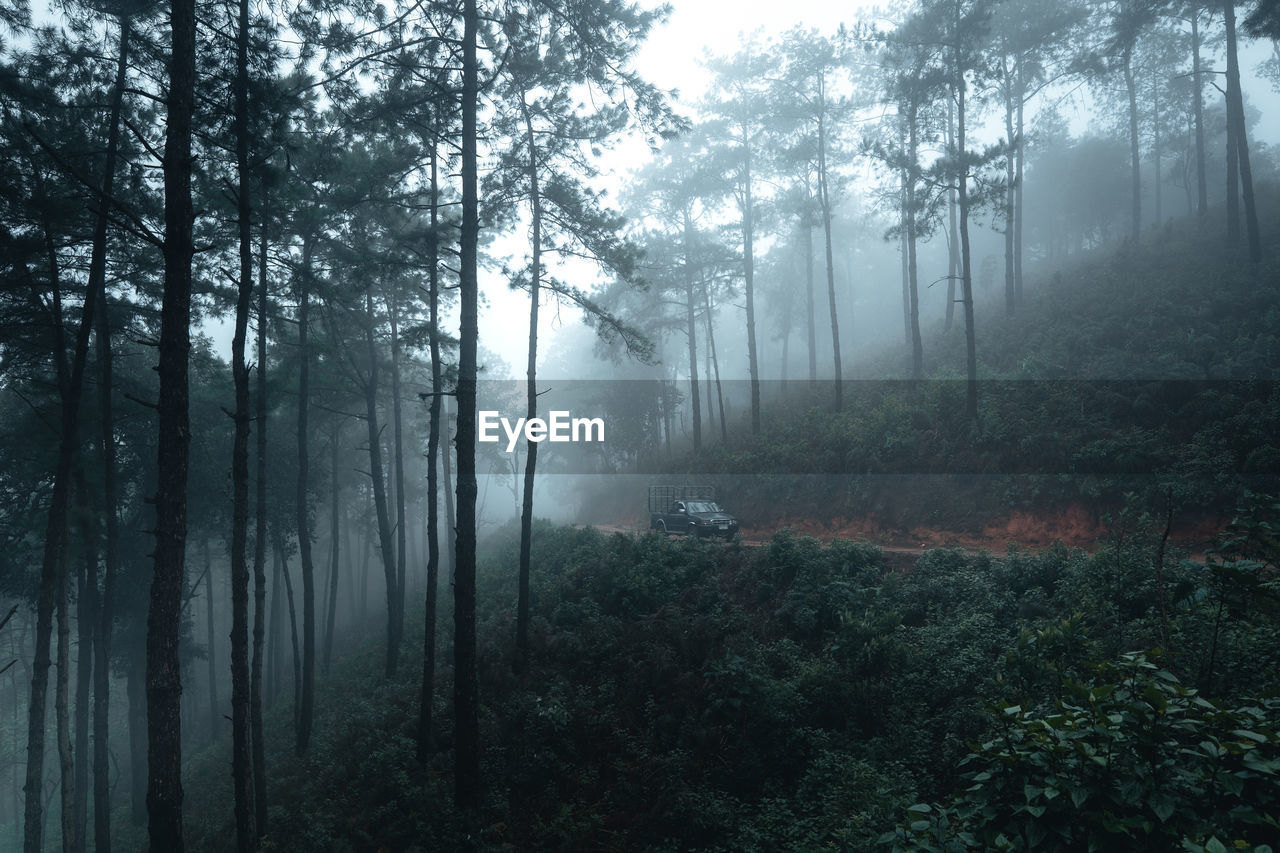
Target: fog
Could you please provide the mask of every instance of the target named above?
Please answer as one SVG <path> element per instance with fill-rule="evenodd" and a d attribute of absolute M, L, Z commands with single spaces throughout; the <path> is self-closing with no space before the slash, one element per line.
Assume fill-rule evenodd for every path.
<path fill-rule="evenodd" d="M 745 693 L 698 712 L 609 707 L 613 675 L 586 686 L 545 662 L 610 651 L 690 608 L 694 640 L 652 670 L 710 691 L 744 665 L 823 672 L 890 707 L 888 679 L 939 656 L 992 672 L 1075 618 L 1087 621 L 1061 678 L 1145 653 L 1209 697 L 1261 703 L 1240 663 L 1273 645 L 1274 499 L 1280 474 L 1276 267 L 1280 208 L 1280 54 L 1265 7 L 1241 6 L 1236 60 L 1222 9 L 1164 3 L 931 0 L 893 5 L 676 0 L 668 10 L 616 2 L 226 5 L 174 0 L 168 11 L 115 4 L 0 5 L 0 734 L 0 850 L 294 850 L 441 849 L 595 849 L 617 826 L 616 849 L 733 849 L 748 836 L 690 829 L 678 814 L 767 814 L 766 801 L 837 803 L 857 778 L 892 803 L 811 843 L 868 843 L 952 792 L 929 786 L 890 720 L 848 720 L 804 678 L 778 703 L 822 713 L 766 726 Z M 728 768 L 731 738 L 765 730 L 818 732 L 784 769 L 725 771 L 760 784 L 692 791 L 679 807 L 587 804 L 556 818 L 546 777 L 646 792 L 664 754 Z M 999 583 L 999 617 L 983 613 L 943 655 L 912 634 L 948 609 L 900 591 L 964 563 L 945 583 Z M 520 763 L 608 730 L 620 742 L 658 743 L 630 768 Z M 685 511 L 675 532 L 647 498 L 653 486 L 710 490 L 737 527 L 726 537 Z M 393 786 L 359 809 L 311 789 L 334 754 Z M 965 694 L 961 728 L 934 727 L 948 755 L 983 735 L 978 695 Z M 762 824 L 757 849 L 786 849 L 789 830 Z M 1177 830 L 1197 843 L 1240 826 L 1229 822 Z M 1143 609 L 1125 597 L 1125 585 L 1156 590 Z M 556 714 L 575 701 L 591 707 L 570 725 Z M 1102 553 L 1116 577 L 1081 569 Z M 379 835 L 406 814 L 417 828 Z M 1017 567 L 1049 577 L 1038 592 Z"/>

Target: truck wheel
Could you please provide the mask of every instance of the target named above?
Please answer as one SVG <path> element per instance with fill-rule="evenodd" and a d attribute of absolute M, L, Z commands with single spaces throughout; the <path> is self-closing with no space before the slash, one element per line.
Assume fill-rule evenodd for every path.
<path fill-rule="evenodd" d="M 690 523 L 688 530 L 688 536 L 694 538 L 698 538 L 698 529 L 695 523 Z"/>
<path fill-rule="evenodd" d="M 669 536 L 669 531 L 668 531 L 664 520 L 659 520 L 657 527 L 658 531 L 665 537 Z"/>

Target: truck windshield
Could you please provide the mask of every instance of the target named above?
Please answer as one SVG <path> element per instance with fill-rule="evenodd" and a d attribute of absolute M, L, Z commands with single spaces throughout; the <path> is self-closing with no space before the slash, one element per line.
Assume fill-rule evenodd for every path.
<path fill-rule="evenodd" d="M 701 513 L 716 512 L 720 511 L 716 503 L 711 501 L 688 501 L 686 504 L 688 513 Z"/>

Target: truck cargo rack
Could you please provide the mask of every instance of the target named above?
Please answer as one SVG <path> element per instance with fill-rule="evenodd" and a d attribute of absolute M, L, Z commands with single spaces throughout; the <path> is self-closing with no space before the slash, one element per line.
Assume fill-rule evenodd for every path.
<path fill-rule="evenodd" d="M 678 500 L 715 500 L 715 486 L 703 485 L 689 486 L 663 485 L 649 486 L 648 503 L 648 509 L 650 513 L 662 513 L 669 512 L 673 503 Z"/>

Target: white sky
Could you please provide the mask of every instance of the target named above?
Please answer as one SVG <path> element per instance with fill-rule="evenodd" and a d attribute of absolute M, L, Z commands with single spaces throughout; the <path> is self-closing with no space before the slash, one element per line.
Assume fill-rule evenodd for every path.
<path fill-rule="evenodd" d="M 645 79 L 662 89 L 678 91 L 680 102 L 693 104 L 701 95 L 707 76 L 698 62 L 706 55 L 722 56 L 734 53 L 747 38 L 757 32 L 762 42 L 800 25 L 833 34 L 841 22 L 851 22 L 863 3 L 820 0 L 677 0 L 670 0 L 673 9 L 667 21 L 655 30 L 637 55 L 636 68 Z M 482 288 L 489 300 L 481 307 L 480 326 L 481 345 L 503 358 L 514 376 L 523 376 L 527 353 L 528 295 L 511 293 L 499 276 L 482 277 Z M 628 171 L 640 164 L 635 160 L 648 152 L 639 144 L 625 147 L 621 160 Z M 544 321 L 538 350 L 544 354 L 550 351 L 551 317 Z M 524 236 L 522 232 L 509 242 L 514 252 L 528 251 L 517 247 Z M 560 318 L 568 320 L 577 309 L 564 309 Z M 544 310 L 544 317 L 555 313 Z"/>
<path fill-rule="evenodd" d="M 766 38 L 802 25 L 832 34 L 840 23 L 852 21 L 863 2 L 831 2 L 827 0 L 683 0 L 672 0 L 673 10 L 666 24 L 657 29 L 639 53 L 637 65 L 650 81 L 663 88 L 680 90 L 682 95 L 696 95 L 699 81 L 704 76 L 697 62 L 707 50 L 718 56 L 732 53 L 746 37 L 758 31 Z"/>

